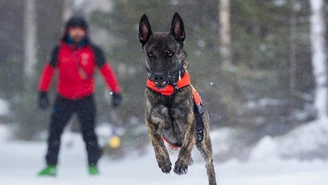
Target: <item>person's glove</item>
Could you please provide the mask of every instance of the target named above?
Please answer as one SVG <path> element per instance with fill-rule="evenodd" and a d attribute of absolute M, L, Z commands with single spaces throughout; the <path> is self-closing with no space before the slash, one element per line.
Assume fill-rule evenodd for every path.
<path fill-rule="evenodd" d="M 46 92 L 40 92 L 39 94 L 39 98 L 38 102 L 39 108 L 44 110 L 48 108 L 50 103 L 49 104 L 48 93 Z"/>
<path fill-rule="evenodd" d="M 123 102 L 123 98 L 121 94 L 119 93 L 113 93 L 112 96 L 112 106 L 115 108 L 119 107 L 122 102 Z"/>

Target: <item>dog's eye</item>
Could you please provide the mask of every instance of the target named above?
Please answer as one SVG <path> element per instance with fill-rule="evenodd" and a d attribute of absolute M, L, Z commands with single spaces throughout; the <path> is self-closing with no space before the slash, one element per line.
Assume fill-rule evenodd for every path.
<path fill-rule="evenodd" d="M 153 53 L 151 52 L 149 52 L 147 53 L 148 57 L 153 57 Z"/>
<path fill-rule="evenodd" d="M 169 57 L 172 57 L 173 55 L 173 53 L 171 51 L 167 50 L 166 52 Z"/>

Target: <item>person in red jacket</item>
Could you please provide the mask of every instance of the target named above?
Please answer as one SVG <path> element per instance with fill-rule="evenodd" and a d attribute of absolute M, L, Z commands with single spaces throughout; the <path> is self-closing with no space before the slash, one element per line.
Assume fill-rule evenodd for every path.
<path fill-rule="evenodd" d="M 89 169 L 89 174 L 94 175 L 99 174 L 97 163 L 102 155 L 102 151 L 98 145 L 97 137 L 95 133 L 95 124 L 96 108 L 93 95 L 94 93 L 94 78 L 95 68 L 99 69 L 107 85 L 112 91 L 112 105 L 114 108 L 119 106 L 122 101 L 121 91 L 111 66 L 107 63 L 102 50 L 91 42 L 88 36 L 88 26 L 83 17 L 73 16 L 66 24 L 65 32 L 58 46 L 54 48 L 51 54 L 49 63 L 45 65 L 39 84 L 39 108 L 44 109 L 49 108 L 48 90 L 52 79 L 56 70 L 59 71 L 57 89 L 57 95 L 51 116 L 51 120 L 49 128 L 48 145 L 46 160 L 47 166 L 38 174 L 41 176 L 56 176 L 58 157 L 60 146 L 62 133 L 69 120 L 74 113 L 77 113 L 78 119 L 80 123 L 81 132 L 86 146 Z"/>

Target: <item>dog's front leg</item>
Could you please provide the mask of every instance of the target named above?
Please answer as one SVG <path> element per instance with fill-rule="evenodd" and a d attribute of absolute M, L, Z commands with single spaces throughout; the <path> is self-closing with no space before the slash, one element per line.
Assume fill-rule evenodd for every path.
<path fill-rule="evenodd" d="M 153 146 L 158 164 L 163 173 L 170 173 L 171 169 L 172 169 L 172 164 L 170 160 L 168 152 L 165 146 L 162 138 L 160 134 L 163 126 L 166 120 L 164 116 L 156 112 L 156 109 L 151 110 L 153 111 L 147 111 L 146 109 L 146 122 L 148 129 L 148 133 Z M 162 109 L 157 109 L 157 110 L 161 110 Z"/>
<path fill-rule="evenodd" d="M 195 136 L 195 129 L 194 116 L 193 112 L 190 112 L 188 116 L 188 122 L 186 126 L 186 131 L 184 137 L 184 143 L 179 153 L 178 159 L 177 160 L 175 164 L 174 171 L 176 174 L 181 175 L 186 174 L 188 171 L 188 166 L 190 165 L 190 161 L 192 161 L 191 156 L 191 152 L 194 146 L 196 141 Z"/>

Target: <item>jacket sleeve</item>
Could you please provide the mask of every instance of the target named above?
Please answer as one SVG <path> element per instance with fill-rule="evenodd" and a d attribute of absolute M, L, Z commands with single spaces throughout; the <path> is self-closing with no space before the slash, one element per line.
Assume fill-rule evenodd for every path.
<path fill-rule="evenodd" d="M 107 63 L 106 64 L 106 60 L 102 51 L 99 47 L 95 46 L 92 46 L 94 52 L 96 64 L 100 70 L 101 73 L 108 87 L 115 93 L 120 93 L 121 91 L 118 82 L 116 78 L 113 70 L 111 66 Z"/>
<path fill-rule="evenodd" d="M 41 75 L 41 77 L 39 83 L 39 91 L 42 92 L 47 92 L 49 89 L 54 73 L 55 70 L 57 66 L 58 62 L 58 56 L 59 46 L 56 46 L 53 50 L 51 54 L 49 63 L 46 64 Z"/>

